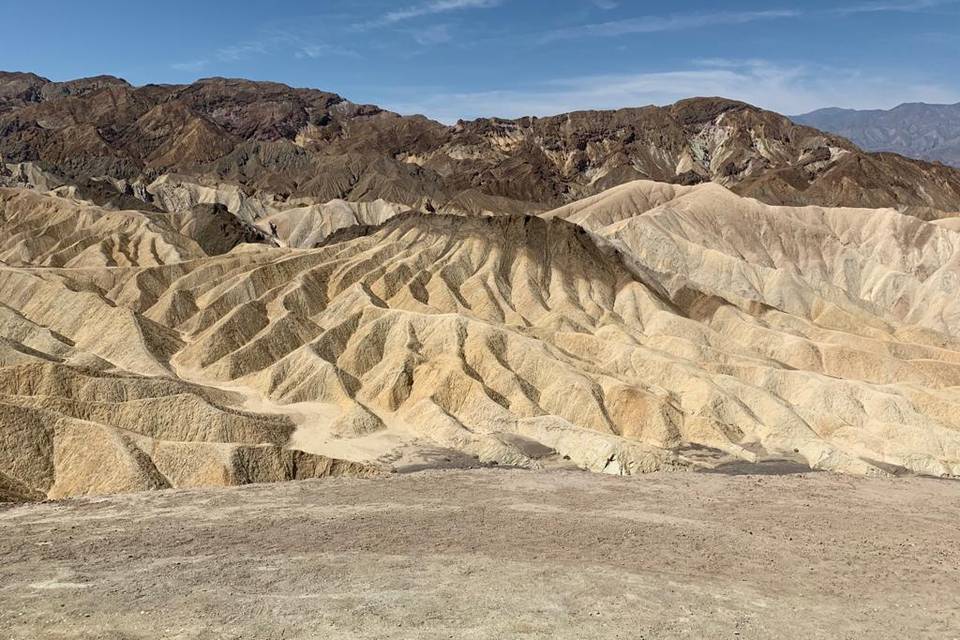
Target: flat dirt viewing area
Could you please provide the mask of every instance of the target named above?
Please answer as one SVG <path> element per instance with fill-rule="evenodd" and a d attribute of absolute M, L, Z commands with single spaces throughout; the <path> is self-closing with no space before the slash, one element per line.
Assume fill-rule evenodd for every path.
<path fill-rule="evenodd" d="M 742 475 L 666 472 L 630 477 L 611 477 L 580 472 L 482 469 L 421 472 L 374 479 L 344 478 L 220 489 L 163 491 L 0 507 L 0 638 L 647 638 L 960 638 L 960 483 L 920 478 L 877 479 L 827 474 Z"/>

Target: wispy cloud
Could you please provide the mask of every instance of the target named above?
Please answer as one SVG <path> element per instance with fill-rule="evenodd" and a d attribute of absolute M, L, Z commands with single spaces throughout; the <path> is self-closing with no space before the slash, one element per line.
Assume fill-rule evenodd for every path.
<path fill-rule="evenodd" d="M 292 30 L 278 30 L 274 29 L 264 33 L 261 37 L 218 48 L 211 52 L 207 57 L 189 61 L 173 63 L 169 66 L 177 71 L 196 72 L 219 63 L 224 64 L 235 63 L 263 56 L 274 55 L 288 55 L 298 59 L 314 59 L 332 56 L 360 57 L 357 53 L 351 49 L 311 40 Z"/>
<path fill-rule="evenodd" d="M 612 37 L 630 34 L 678 31 L 721 25 L 744 24 L 759 21 L 789 18 L 803 15 L 799 10 L 764 10 L 758 11 L 697 13 L 678 14 L 667 16 L 646 16 L 606 22 L 579 25 L 555 30 L 543 34 L 539 40 L 543 43 L 564 39 L 590 37 Z"/>
<path fill-rule="evenodd" d="M 297 42 L 295 41 L 290 43 L 290 47 L 294 50 L 294 57 L 300 59 L 316 59 L 334 56 L 357 58 L 361 57 L 358 53 L 353 50 L 338 46 L 321 43 Z"/>
<path fill-rule="evenodd" d="M 921 12 L 943 6 L 957 4 L 958 0 L 920 0 L 882 1 L 866 2 L 845 7 L 837 7 L 831 12 L 843 15 L 851 15 L 865 13 L 875 13 L 888 12 L 911 13 Z"/>
<path fill-rule="evenodd" d="M 431 1 L 394 10 L 384 14 L 377 23 L 386 25 L 420 17 L 469 9 L 479 9 L 492 8 L 501 5 L 504 0 L 433 0 Z"/>
<path fill-rule="evenodd" d="M 599 75 L 558 79 L 519 89 L 466 93 L 433 93 L 423 101 L 386 101 L 386 106 L 403 113 L 421 113 L 445 122 L 452 122 L 458 119 L 488 116 L 516 117 L 524 115 L 547 115 L 585 109 L 611 109 L 652 104 L 669 104 L 683 98 L 694 96 L 721 96 L 736 99 L 787 114 L 801 113 L 825 106 L 842 106 L 856 108 L 886 108 L 905 101 L 954 102 L 960 99 L 960 90 L 909 78 L 883 77 L 847 69 L 818 66 L 777 64 L 761 60 L 735 60 L 714 59 L 694 62 L 684 69 L 629 74 Z"/>
<path fill-rule="evenodd" d="M 419 29 L 412 33 L 412 36 L 417 43 L 421 45 L 435 45 L 449 43 L 453 38 L 449 25 L 443 24 L 432 25 L 423 29 Z"/>
<path fill-rule="evenodd" d="M 172 69 L 179 71 L 190 72 L 196 72 L 205 68 L 209 63 L 209 59 L 198 59 L 196 60 L 174 63 L 170 65 Z"/>
<path fill-rule="evenodd" d="M 595 37 L 614 37 L 622 35 L 690 30 L 714 26 L 745 24 L 754 22 L 793 18 L 824 13 L 817 11 L 806 11 L 798 9 L 771 9 L 752 11 L 725 11 L 664 15 L 650 15 L 605 22 L 581 24 L 549 31 L 541 35 L 538 42 L 545 43 L 567 39 Z M 825 13 L 844 15 L 888 12 L 915 13 L 960 3 L 960 0 L 877 0 L 828 10 Z M 618 4 L 610 0 L 593 0 L 593 4 L 602 8 L 615 8 Z"/>
<path fill-rule="evenodd" d="M 216 49 L 215 56 L 218 60 L 226 62 L 242 60 L 258 54 L 267 54 L 269 45 L 273 44 L 273 40 L 255 40 L 236 44 Z"/>

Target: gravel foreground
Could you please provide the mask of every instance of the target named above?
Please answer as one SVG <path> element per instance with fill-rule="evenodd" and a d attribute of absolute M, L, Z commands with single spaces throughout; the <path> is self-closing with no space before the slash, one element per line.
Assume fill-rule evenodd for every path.
<path fill-rule="evenodd" d="M 960 638 L 960 483 L 919 478 L 875 479 L 816 473 L 772 475 L 661 473 L 624 478 L 565 471 L 482 470 L 430 471 L 381 479 L 334 479 L 222 489 L 168 491 L 0 507 L 0 638 L 286 638 L 805 638 Z"/>

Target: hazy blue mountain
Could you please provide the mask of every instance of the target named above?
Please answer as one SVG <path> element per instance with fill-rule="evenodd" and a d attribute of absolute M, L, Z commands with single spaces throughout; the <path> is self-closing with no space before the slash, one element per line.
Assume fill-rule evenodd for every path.
<path fill-rule="evenodd" d="M 847 137 L 863 149 L 874 151 L 891 151 L 915 158 L 940 162 L 960 167 L 960 103 L 951 105 L 943 104 L 906 103 L 889 110 L 858 110 L 834 108 L 825 108 L 802 115 L 790 117 L 796 122 Z"/>

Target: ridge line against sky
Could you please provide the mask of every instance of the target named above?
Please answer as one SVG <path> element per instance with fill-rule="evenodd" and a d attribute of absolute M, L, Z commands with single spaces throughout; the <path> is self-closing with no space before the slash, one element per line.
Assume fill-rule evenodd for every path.
<path fill-rule="evenodd" d="M 163 14 L 111 0 L 92 0 L 87 4 L 53 1 L 59 19 L 52 23 L 21 4 L 7 7 L 10 23 L 19 25 L 0 42 L 0 68 L 28 70 L 59 80 L 109 72 L 137 83 L 191 81 L 199 77 L 216 75 L 271 80 L 334 91 L 356 102 L 371 102 L 402 113 L 421 113 L 443 121 L 482 116 L 545 115 L 573 110 L 663 104 L 694 95 L 721 95 L 791 114 L 823 107 L 889 108 L 903 102 L 960 102 L 960 81 L 951 62 L 960 56 L 960 0 L 882 0 L 841 3 L 813 0 L 801 3 L 682 1 L 659 10 L 653 3 L 618 0 L 423 0 L 419 2 L 278 0 L 270 8 L 250 0 L 237 0 L 227 12 L 220 3 L 172 0 Z M 29 35 L 44 29 L 44 48 Z"/>

